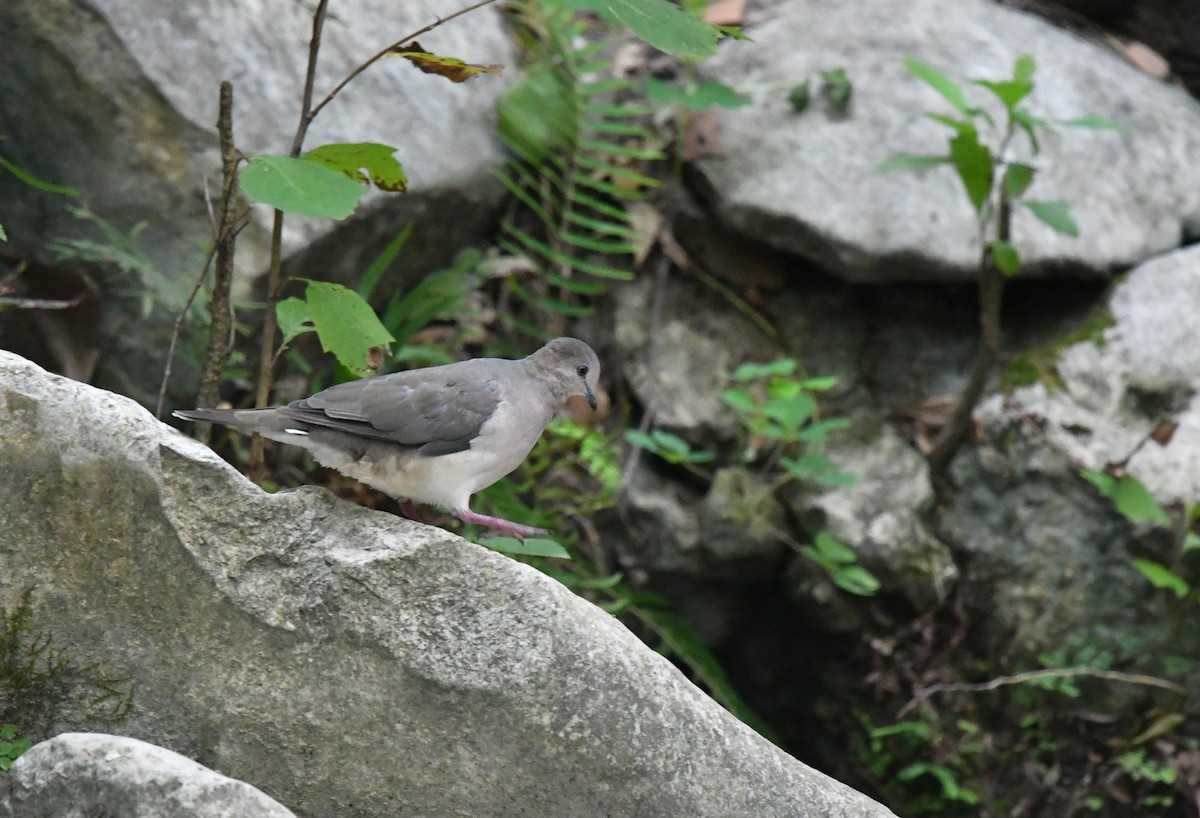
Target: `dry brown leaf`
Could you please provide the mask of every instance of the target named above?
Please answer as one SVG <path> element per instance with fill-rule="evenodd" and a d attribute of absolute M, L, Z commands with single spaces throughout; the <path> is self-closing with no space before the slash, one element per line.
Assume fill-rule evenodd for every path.
<path fill-rule="evenodd" d="M 704 16 L 705 21 L 715 26 L 738 26 L 742 24 L 747 0 L 715 0 L 705 9 Z"/>
<path fill-rule="evenodd" d="M 725 150 L 719 138 L 718 120 L 715 114 L 691 112 L 688 116 L 685 124 L 681 156 L 682 162 L 691 162 L 704 157 L 719 157 L 725 155 Z"/>
<path fill-rule="evenodd" d="M 483 65 L 471 64 L 457 58 L 440 56 L 424 51 L 418 42 L 414 41 L 409 45 L 394 48 L 391 53 L 409 60 L 416 67 L 423 72 L 440 75 L 456 83 L 461 83 L 482 73 L 500 74 L 504 68 L 499 65 Z"/>

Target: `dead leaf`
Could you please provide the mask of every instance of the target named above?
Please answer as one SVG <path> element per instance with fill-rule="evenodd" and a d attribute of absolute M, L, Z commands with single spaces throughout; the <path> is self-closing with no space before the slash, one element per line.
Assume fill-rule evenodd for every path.
<path fill-rule="evenodd" d="M 633 242 L 635 264 L 639 266 L 643 263 L 656 243 L 663 224 L 663 217 L 660 210 L 647 202 L 643 201 L 631 203 L 627 208 L 631 225 L 636 235 Z"/>
<path fill-rule="evenodd" d="M 747 0 L 715 0 L 706 7 L 704 14 L 704 21 L 716 26 L 741 26 L 743 19 Z"/>
<path fill-rule="evenodd" d="M 682 162 L 688 163 L 704 157 L 720 157 L 726 154 L 719 137 L 717 116 L 713 113 L 705 113 L 689 112 L 685 125 L 681 155 Z"/>
<path fill-rule="evenodd" d="M 473 77 L 483 73 L 499 75 L 504 68 L 499 65 L 487 65 L 471 64 L 457 58 L 440 56 L 424 51 L 417 41 L 413 41 L 410 45 L 394 48 L 391 53 L 409 60 L 416 67 L 423 72 L 440 75 L 456 83 L 461 83 Z"/>
<path fill-rule="evenodd" d="M 1174 434 L 1178 428 L 1179 424 L 1175 420 L 1166 419 L 1158 423 L 1150 433 L 1150 438 L 1160 446 L 1165 446 L 1169 444 Z"/>
<path fill-rule="evenodd" d="M 1144 73 L 1158 80 L 1165 80 L 1170 76 L 1171 70 L 1170 63 L 1160 54 L 1142 42 L 1136 41 L 1127 41 L 1108 34 L 1105 39 L 1132 64 Z"/>

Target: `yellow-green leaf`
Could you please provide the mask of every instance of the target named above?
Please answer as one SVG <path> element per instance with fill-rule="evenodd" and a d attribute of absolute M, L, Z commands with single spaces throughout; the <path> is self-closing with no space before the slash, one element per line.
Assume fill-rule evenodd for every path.
<path fill-rule="evenodd" d="M 302 158 L 319 163 L 344 174 L 360 183 L 366 183 L 369 179 L 378 189 L 398 192 L 406 190 L 407 180 L 400 162 L 393 156 L 397 148 L 377 143 L 334 143 L 317 147 L 305 154 Z"/>

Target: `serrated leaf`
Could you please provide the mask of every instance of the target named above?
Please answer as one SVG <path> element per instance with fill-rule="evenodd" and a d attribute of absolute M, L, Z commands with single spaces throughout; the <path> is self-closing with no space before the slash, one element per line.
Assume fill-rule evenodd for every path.
<path fill-rule="evenodd" d="M 500 75 L 504 68 L 499 65 L 485 65 L 468 63 L 458 58 L 441 56 L 423 50 L 418 42 L 414 41 L 410 44 L 392 49 L 389 53 L 406 59 L 422 72 L 439 75 L 455 83 L 461 83 L 483 73 Z"/>
<path fill-rule="evenodd" d="M 523 541 L 512 537 L 493 537 L 482 539 L 479 544 L 496 551 L 513 554 L 517 554 L 564 559 L 571 559 L 569 552 L 560 544 L 554 540 L 543 538 L 528 538 Z"/>
<path fill-rule="evenodd" d="M 989 245 L 993 262 L 1002 273 L 1009 276 L 1016 274 L 1021 266 L 1021 260 L 1017 249 L 1009 242 L 994 239 Z"/>
<path fill-rule="evenodd" d="M 287 156 L 264 154 L 252 158 L 239 174 L 239 183 L 243 192 L 251 199 L 285 212 L 308 216 L 342 219 L 350 215 L 366 191 L 365 186 L 317 162 Z"/>
<path fill-rule="evenodd" d="M 376 351 L 393 343 L 395 339 L 379 321 L 373 309 L 357 293 L 339 284 L 310 280 L 306 289 L 307 307 L 315 330 L 325 351 L 334 354 L 340 363 L 360 378 L 374 374 L 382 360 Z"/>
<path fill-rule="evenodd" d="M 278 302 L 276 306 L 277 320 L 284 344 L 288 344 L 299 335 L 315 329 L 310 316 L 307 303 L 302 299 L 294 297 L 289 297 Z"/>
<path fill-rule="evenodd" d="M 971 115 L 971 109 L 960 86 L 943 73 L 924 63 L 908 57 L 904 62 L 907 69 L 915 76 L 923 81 L 946 99 L 956 110 L 965 115 Z"/>
<path fill-rule="evenodd" d="M 750 98 L 740 94 L 733 88 L 720 82 L 706 81 L 687 88 L 652 77 L 648 77 L 645 83 L 645 93 L 647 98 L 665 104 L 676 104 L 693 111 L 705 111 L 712 107 L 733 108 L 741 107 L 751 104 Z"/>
<path fill-rule="evenodd" d="M 334 143 L 321 146 L 305 154 L 302 158 L 319 163 L 343 174 L 360 183 L 366 183 L 369 179 L 378 189 L 396 192 L 406 191 L 407 180 L 400 162 L 393 156 L 397 148 L 377 143 Z"/>
<path fill-rule="evenodd" d="M 1025 200 L 1020 203 L 1030 210 L 1036 218 L 1060 234 L 1076 238 L 1079 234 L 1078 226 L 1069 213 L 1069 205 L 1064 201 L 1059 200 L 1047 201 L 1031 201 Z"/>
<path fill-rule="evenodd" d="M 1156 587 L 1169 590 L 1181 599 L 1187 596 L 1192 589 L 1187 582 L 1175 572 L 1162 564 L 1147 559 L 1137 558 L 1132 561 L 1133 567 L 1143 574 L 1150 583 Z"/>
<path fill-rule="evenodd" d="M 1024 193 L 1033 181 L 1035 174 L 1035 168 L 1027 164 L 1016 162 L 1005 165 L 1004 176 L 1004 183 L 1006 192 L 1010 199 L 1016 199 Z"/>
<path fill-rule="evenodd" d="M 947 155 L 925 155 L 898 153 L 891 156 L 878 165 L 877 169 L 881 171 L 919 171 L 951 163 L 951 157 Z"/>
<path fill-rule="evenodd" d="M 992 189 L 994 167 L 993 158 L 989 149 L 979 141 L 976 133 L 961 133 L 950 141 L 950 155 L 970 201 L 978 212 L 987 200 Z"/>

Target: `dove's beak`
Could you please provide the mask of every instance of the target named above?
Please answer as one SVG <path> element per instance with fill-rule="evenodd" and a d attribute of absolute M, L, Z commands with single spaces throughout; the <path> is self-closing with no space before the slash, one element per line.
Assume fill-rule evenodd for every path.
<path fill-rule="evenodd" d="M 593 411 L 596 411 L 598 407 L 598 401 L 594 393 L 590 387 L 585 387 L 586 391 L 585 396 L 588 404 Z"/>

